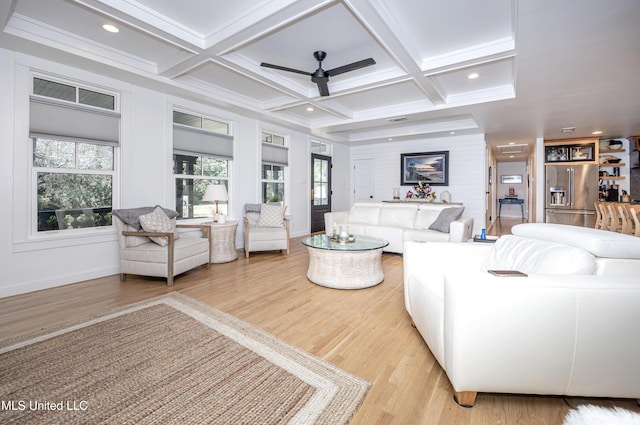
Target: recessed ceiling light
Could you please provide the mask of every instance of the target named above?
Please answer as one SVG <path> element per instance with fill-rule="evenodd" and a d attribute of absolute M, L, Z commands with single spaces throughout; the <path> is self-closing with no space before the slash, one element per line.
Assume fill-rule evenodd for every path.
<path fill-rule="evenodd" d="M 102 28 L 107 31 L 113 33 L 117 33 L 120 31 L 119 28 L 112 24 L 107 23 L 102 25 Z"/>
<path fill-rule="evenodd" d="M 455 131 L 452 131 L 448 134 L 453 135 L 455 134 Z"/>
<path fill-rule="evenodd" d="M 388 141 L 393 141 L 393 138 L 388 138 Z"/>
<path fill-rule="evenodd" d="M 593 131 L 592 134 L 595 135 L 600 135 L 604 132 L 603 131 L 599 131 L 600 130 L 596 131 Z"/>
<path fill-rule="evenodd" d="M 467 77 L 469 79 L 477 79 L 479 76 L 479 74 L 475 72 L 468 74 Z"/>
<path fill-rule="evenodd" d="M 314 110 L 314 108 L 310 106 L 306 108 L 306 111 L 311 112 L 315 111 Z"/>

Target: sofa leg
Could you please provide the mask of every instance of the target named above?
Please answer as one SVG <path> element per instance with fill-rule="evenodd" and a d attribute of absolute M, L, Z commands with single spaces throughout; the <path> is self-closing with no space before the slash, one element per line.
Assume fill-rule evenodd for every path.
<path fill-rule="evenodd" d="M 454 392 L 454 401 L 460 406 L 466 408 L 470 408 L 474 406 L 477 396 L 477 392 L 464 391 L 462 392 Z"/>
<path fill-rule="evenodd" d="M 417 328 L 414 322 L 412 320 L 410 324 L 410 325 L 413 329 L 417 329 Z"/>
<path fill-rule="evenodd" d="M 174 281 L 174 277 L 172 276 L 171 276 L 167 278 L 167 286 L 173 286 Z"/>
<path fill-rule="evenodd" d="M 126 282 L 127 278 L 125 273 L 121 273 L 120 276 L 120 281 L 122 282 Z"/>

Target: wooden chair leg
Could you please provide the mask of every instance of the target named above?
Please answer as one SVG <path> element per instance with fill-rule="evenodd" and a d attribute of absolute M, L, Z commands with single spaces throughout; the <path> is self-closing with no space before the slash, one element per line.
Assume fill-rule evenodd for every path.
<path fill-rule="evenodd" d="M 464 391 L 462 392 L 454 392 L 454 400 L 459 406 L 469 408 L 474 406 L 477 396 L 477 392 Z"/>

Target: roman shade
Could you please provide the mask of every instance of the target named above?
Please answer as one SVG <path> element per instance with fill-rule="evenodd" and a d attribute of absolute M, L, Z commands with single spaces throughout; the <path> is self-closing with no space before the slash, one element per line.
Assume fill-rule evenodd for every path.
<path fill-rule="evenodd" d="M 269 143 L 262 143 L 262 162 L 277 165 L 288 166 L 288 148 L 284 146 L 276 145 Z"/>
<path fill-rule="evenodd" d="M 94 109 L 75 104 L 69 104 L 37 97 L 30 96 L 30 137 L 36 137 L 49 138 L 54 136 L 58 139 L 66 139 L 76 141 L 88 141 L 94 143 L 108 144 L 115 146 L 119 145 L 120 127 L 120 114 L 112 111 Z"/>
<path fill-rule="evenodd" d="M 211 132 L 196 128 L 177 124 L 173 124 L 173 149 L 175 153 L 179 153 L 191 155 L 207 155 L 229 159 L 233 159 L 233 136 L 224 134 Z"/>

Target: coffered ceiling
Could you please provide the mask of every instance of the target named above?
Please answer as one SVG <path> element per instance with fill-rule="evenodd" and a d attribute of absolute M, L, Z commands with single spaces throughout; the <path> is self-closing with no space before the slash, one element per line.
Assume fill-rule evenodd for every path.
<path fill-rule="evenodd" d="M 640 133 L 640 48 L 640 3 L 636 0 L 422 0 L 232 0 L 5 0 L 0 7 L 0 46 L 119 77 L 253 116 L 303 129 L 328 140 L 349 144 L 359 144 L 481 132 L 492 146 L 524 145 L 524 155 L 536 137 L 554 138 L 590 136 L 596 129 L 604 132 L 601 137 L 623 137 Z M 330 77 L 328 84 L 330 96 L 321 96 L 310 76 L 262 67 L 262 61 L 312 73 L 319 67 L 312 54 L 319 49 L 328 54 L 321 67 L 328 70 L 368 58 L 376 60 L 374 65 Z M 119 33 L 107 33 L 101 26 L 108 22 L 119 28 Z M 577 127 L 572 134 L 561 133 L 561 127 Z"/>

